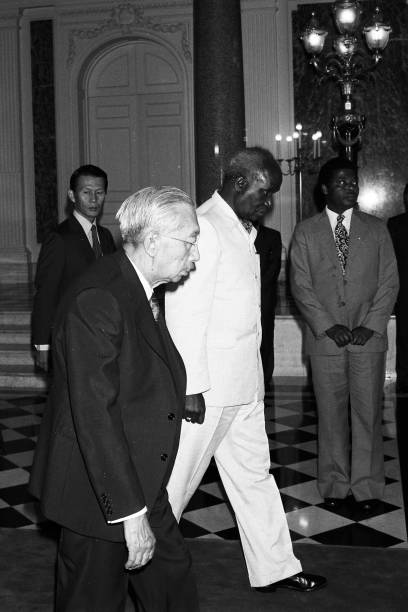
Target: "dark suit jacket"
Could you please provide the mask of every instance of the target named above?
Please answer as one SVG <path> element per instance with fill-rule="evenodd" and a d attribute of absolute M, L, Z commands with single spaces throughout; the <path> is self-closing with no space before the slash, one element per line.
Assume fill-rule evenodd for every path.
<path fill-rule="evenodd" d="M 394 305 L 398 290 L 398 272 L 392 243 L 384 221 L 355 209 L 352 214 L 349 238 L 349 251 L 345 275 L 343 276 L 328 216 L 326 210 L 298 224 L 295 229 L 291 249 L 291 291 L 298 307 L 306 322 L 305 350 L 307 354 L 338 354 L 344 351 L 363 352 L 381 352 L 387 350 L 387 324 Z M 341 324 L 351 329 L 363 325 L 375 332 L 364 346 L 350 344 L 340 348 L 324 332 L 336 324 Z"/>
<path fill-rule="evenodd" d="M 85 270 L 87 266 L 95 261 L 95 255 L 87 237 L 80 224 L 72 214 L 58 226 L 55 232 L 49 233 L 42 246 L 37 265 L 35 284 L 35 292 L 32 317 L 32 338 L 33 344 L 49 344 L 53 322 L 57 306 L 62 296 L 72 282 L 76 278 Z M 113 253 L 116 249 L 111 233 L 108 229 L 98 225 L 98 234 L 103 254 Z"/>
<path fill-rule="evenodd" d="M 261 315 L 262 333 L 261 354 L 265 378 L 265 382 L 268 383 L 273 373 L 274 363 L 274 328 L 275 310 L 277 298 L 277 282 L 281 267 L 281 255 L 282 247 L 281 236 L 279 232 L 273 229 L 260 225 L 257 231 L 257 236 L 255 240 L 255 247 L 260 257 L 261 283 Z"/>
<path fill-rule="evenodd" d="M 123 541 L 123 528 L 122 524 L 108 525 L 106 521 L 122 518 L 138 511 L 145 506 L 152 508 L 158 495 L 166 486 L 177 451 L 186 386 L 184 365 L 171 340 L 163 319 L 155 323 L 146 295 L 135 271 L 124 252 L 120 251 L 99 260 L 85 272 L 69 291 L 59 307 L 52 347 L 54 358 L 54 377 L 38 440 L 30 482 L 30 492 L 41 500 L 42 511 L 46 517 L 78 533 L 112 541 Z"/>
<path fill-rule="evenodd" d="M 400 284 L 400 288 L 397 301 L 396 310 L 407 316 L 406 310 L 408 303 L 408 212 L 389 218 L 388 226 L 393 243 L 398 266 Z"/>

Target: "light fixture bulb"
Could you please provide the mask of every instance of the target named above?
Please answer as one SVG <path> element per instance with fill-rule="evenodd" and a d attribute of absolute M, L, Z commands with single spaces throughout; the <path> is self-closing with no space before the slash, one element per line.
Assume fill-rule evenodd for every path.
<path fill-rule="evenodd" d="M 359 25 L 361 17 L 362 11 L 358 0 L 338 0 L 334 3 L 333 10 L 334 18 L 337 28 L 341 34 L 354 34 Z"/>
<path fill-rule="evenodd" d="M 367 45 L 370 50 L 377 51 L 385 49 L 389 41 L 389 37 L 393 29 L 389 25 L 384 23 L 382 14 L 378 6 L 376 8 L 374 14 L 370 22 L 364 27 L 363 31 Z"/>
<path fill-rule="evenodd" d="M 317 20 L 314 13 L 312 13 L 310 21 L 303 32 L 300 36 L 306 52 L 312 55 L 317 55 L 321 53 L 323 49 L 328 32 L 320 28 Z"/>

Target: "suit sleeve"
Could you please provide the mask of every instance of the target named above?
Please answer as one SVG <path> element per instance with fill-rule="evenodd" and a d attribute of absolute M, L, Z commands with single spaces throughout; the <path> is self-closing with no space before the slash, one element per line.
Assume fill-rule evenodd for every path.
<path fill-rule="evenodd" d="M 180 353 L 185 365 L 187 376 L 187 395 L 206 392 L 211 386 L 208 367 L 207 346 L 207 332 L 209 324 L 217 279 L 217 271 L 220 254 L 220 247 L 216 230 L 207 220 L 199 217 L 200 233 L 198 244 L 200 259 L 196 264 L 196 268 L 185 281 L 174 289 L 166 291 L 165 302 L 166 322 L 174 343 Z"/>
<path fill-rule="evenodd" d="M 311 273 L 309 264 L 307 242 L 305 234 L 301 226 L 297 226 L 294 233 L 290 253 L 290 269 L 291 291 L 297 306 L 316 338 L 323 336 L 325 332 L 337 323 L 332 316 L 324 307 L 317 297 L 313 286 Z"/>
<path fill-rule="evenodd" d="M 74 306 L 68 314 L 65 326 L 67 373 L 70 389 L 70 399 L 76 435 L 91 483 L 107 521 L 114 521 L 130 515 L 143 509 L 146 504 L 138 475 L 131 458 L 121 416 L 121 407 L 118 403 L 120 381 L 119 358 L 123 333 L 123 320 L 117 301 L 108 291 L 91 288 L 78 295 Z M 108 516 L 104 503 L 106 499 L 110 500 L 111 512 Z"/>
<path fill-rule="evenodd" d="M 382 335 L 387 328 L 387 324 L 393 309 L 398 294 L 399 286 L 399 279 L 396 259 L 391 238 L 385 225 L 381 224 L 380 228 L 378 256 L 378 287 L 369 310 L 362 324 L 364 326 Z"/>
<path fill-rule="evenodd" d="M 33 344 L 50 344 L 52 326 L 58 302 L 60 284 L 64 271 L 66 254 L 63 239 L 56 233 L 52 233 L 47 237 L 42 246 L 38 260 L 35 281 L 35 292 L 33 304 L 32 321 L 32 338 Z"/>

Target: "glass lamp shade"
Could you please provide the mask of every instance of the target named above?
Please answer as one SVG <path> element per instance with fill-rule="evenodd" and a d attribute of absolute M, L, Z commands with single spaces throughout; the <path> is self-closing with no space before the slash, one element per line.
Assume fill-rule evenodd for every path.
<path fill-rule="evenodd" d="M 339 55 L 343 57 L 349 57 L 355 53 L 358 43 L 357 38 L 353 36 L 341 35 L 336 38 L 333 44 L 335 52 Z"/>
<path fill-rule="evenodd" d="M 354 34 L 359 26 L 362 12 L 362 10 L 358 1 L 346 0 L 337 0 L 334 5 L 333 8 L 334 19 L 338 30 L 341 34 Z"/>
<path fill-rule="evenodd" d="M 303 32 L 300 36 L 300 38 L 302 41 L 305 49 L 308 54 L 317 55 L 321 53 L 323 49 L 328 32 L 320 28 L 315 16 L 312 12 L 312 16 L 310 21 Z"/>
<path fill-rule="evenodd" d="M 365 26 L 363 30 L 367 45 L 370 50 L 383 50 L 387 46 L 392 29 L 389 25 L 386 25 L 383 21 L 382 15 L 379 8 L 377 7 L 370 23 Z"/>

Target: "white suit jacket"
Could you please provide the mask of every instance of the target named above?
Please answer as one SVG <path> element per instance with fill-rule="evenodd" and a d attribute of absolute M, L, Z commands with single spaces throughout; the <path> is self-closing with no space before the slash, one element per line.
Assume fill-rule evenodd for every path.
<path fill-rule="evenodd" d="M 263 375 L 259 349 L 261 340 L 260 305 L 260 276 L 259 259 L 254 246 L 256 231 L 247 232 L 230 206 L 215 192 L 211 198 L 197 209 L 200 233 L 198 244 L 200 255 L 196 268 L 185 281 L 166 293 L 166 322 L 172 338 L 184 361 L 187 373 L 187 394 L 205 393 L 206 405 L 229 406 L 250 403 L 257 397 L 262 400 L 264 392 Z"/>

